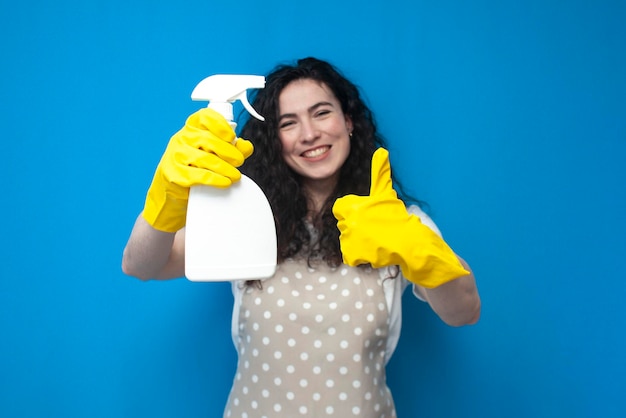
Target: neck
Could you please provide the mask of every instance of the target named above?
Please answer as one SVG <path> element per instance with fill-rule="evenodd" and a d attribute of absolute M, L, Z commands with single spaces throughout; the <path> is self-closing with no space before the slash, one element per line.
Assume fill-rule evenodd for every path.
<path fill-rule="evenodd" d="M 303 188 L 308 198 L 308 206 L 309 212 L 313 217 L 320 212 L 326 201 L 334 189 L 337 183 L 335 179 L 327 179 L 321 180 L 310 181 L 303 183 Z"/>

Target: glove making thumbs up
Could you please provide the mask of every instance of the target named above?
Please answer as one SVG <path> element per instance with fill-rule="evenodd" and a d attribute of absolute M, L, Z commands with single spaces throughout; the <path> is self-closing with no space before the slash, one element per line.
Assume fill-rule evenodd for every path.
<path fill-rule="evenodd" d="M 340 245 L 345 264 L 353 266 L 369 263 L 376 268 L 393 265 L 399 265 L 404 276 L 410 281 L 426 288 L 433 288 L 470 273 L 463 267 L 455 254 L 442 238 L 421 222 L 418 216 L 409 214 L 404 204 L 398 197 L 392 186 L 390 162 L 387 150 L 380 148 L 373 154 L 370 196 L 348 195 L 337 199 L 333 207 L 333 214 L 337 219 L 340 232 Z"/>

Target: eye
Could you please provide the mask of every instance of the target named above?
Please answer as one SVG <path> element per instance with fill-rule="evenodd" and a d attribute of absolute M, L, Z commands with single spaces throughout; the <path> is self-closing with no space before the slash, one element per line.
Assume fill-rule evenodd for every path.
<path fill-rule="evenodd" d="M 279 122 L 278 128 L 282 130 L 283 129 L 289 128 L 289 127 L 294 125 L 295 123 L 295 121 L 291 120 L 286 120 L 280 123 Z"/>
<path fill-rule="evenodd" d="M 331 113 L 331 110 L 329 109 L 322 109 L 315 113 L 315 117 L 322 117 L 327 115 Z"/>

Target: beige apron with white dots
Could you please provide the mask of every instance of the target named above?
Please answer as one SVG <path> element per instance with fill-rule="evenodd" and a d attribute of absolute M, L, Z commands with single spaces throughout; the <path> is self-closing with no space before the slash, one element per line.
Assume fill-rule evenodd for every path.
<path fill-rule="evenodd" d="M 304 260 L 289 260 L 281 264 L 273 277 L 263 282 L 263 287 L 249 286 L 244 292 L 239 316 L 238 367 L 224 415 L 229 418 L 292 417 L 339 417 L 389 418 L 396 416 L 392 396 L 387 386 L 384 363 L 389 324 L 389 316 L 380 277 L 375 270 L 344 266 L 334 269 L 323 264 L 310 269 Z"/>

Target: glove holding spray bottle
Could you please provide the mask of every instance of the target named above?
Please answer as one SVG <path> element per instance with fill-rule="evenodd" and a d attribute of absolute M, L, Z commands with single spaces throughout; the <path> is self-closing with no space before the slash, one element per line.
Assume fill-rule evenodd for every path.
<path fill-rule="evenodd" d="M 204 108 L 191 115 L 187 120 L 184 127 L 171 138 L 155 172 L 152 182 L 147 194 L 143 215 L 147 222 L 156 229 L 166 232 L 175 232 L 185 226 L 190 187 L 197 184 L 202 184 L 220 188 L 228 187 L 241 179 L 241 174 L 237 168 L 242 165 L 245 159 L 253 153 L 253 146 L 249 141 L 236 137 L 234 130 L 223 116 L 213 109 Z"/>
<path fill-rule="evenodd" d="M 442 238 L 421 222 L 418 216 L 409 214 L 404 204 L 398 197 L 392 186 L 391 171 L 387 149 L 380 148 L 373 154 L 370 196 L 348 195 L 337 199 L 333 207 L 333 213 L 338 221 L 341 251 L 346 264 L 354 266 L 369 263 L 376 268 L 392 265 L 399 265 L 403 274 L 409 281 L 427 288 L 433 288 L 470 273 L 463 267 L 455 254 Z"/>

